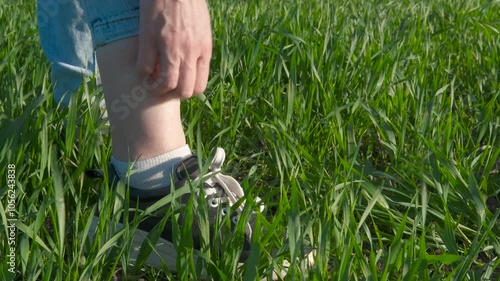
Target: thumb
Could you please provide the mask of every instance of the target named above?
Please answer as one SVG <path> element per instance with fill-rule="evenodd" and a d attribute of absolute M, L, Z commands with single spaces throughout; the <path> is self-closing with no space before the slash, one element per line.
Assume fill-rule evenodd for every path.
<path fill-rule="evenodd" d="M 146 40 L 139 35 L 139 49 L 136 66 L 139 73 L 143 75 L 150 75 L 155 72 L 157 57 L 157 51 L 156 49 L 150 40 Z"/>

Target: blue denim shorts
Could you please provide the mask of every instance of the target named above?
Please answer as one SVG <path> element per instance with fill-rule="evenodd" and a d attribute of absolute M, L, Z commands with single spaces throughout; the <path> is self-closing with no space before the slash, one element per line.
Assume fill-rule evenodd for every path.
<path fill-rule="evenodd" d="M 139 0 L 37 0 L 37 16 L 41 46 L 51 65 L 51 79 L 54 86 L 54 98 L 56 102 L 60 103 L 64 106 L 68 106 L 71 93 L 78 89 L 85 77 L 92 76 L 97 73 L 97 65 L 95 57 L 95 49 L 115 40 L 137 35 L 139 31 Z"/>

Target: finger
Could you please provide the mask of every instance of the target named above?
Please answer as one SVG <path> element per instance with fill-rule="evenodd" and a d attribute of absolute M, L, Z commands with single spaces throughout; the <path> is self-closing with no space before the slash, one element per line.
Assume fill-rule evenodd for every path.
<path fill-rule="evenodd" d="M 137 61 L 136 66 L 138 72 L 143 75 L 148 75 L 154 73 L 156 65 L 157 53 L 156 48 L 150 42 L 142 38 L 144 37 L 139 36 L 139 49 Z"/>
<path fill-rule="evenodd" d="M 169 58 L 166 52 L 162 52 L 160 62 L 159 72 L 157 77 L 158 81 L 164 88 L 164 92 L 168 92 L 173 90 L 178 87 L 179 73 L 179 67 L 180 63 L 178 59 L 174 58 L 174 54 Z"/>
<path fill-rule="evenodd" d="M 210 63 L 210 56 L 203 56 L 198 59 L 197 65 L 196 78 L 196 79 L 194 87 L 194 94 L 199 94 L 203 92 L 206 89 L 209 75 Z"/>
<path fill-rule="evenodd" d="M 181 74 L 179 78 L 179 83 L 176 91 L 179 95 L 181 99 L 188 99 L 193 95 L 197 73 L 196 74 L 197 69 L 196 67 L 197 63 L 196 59 L 192 58 L 185 61 L 181 64 Z"/>

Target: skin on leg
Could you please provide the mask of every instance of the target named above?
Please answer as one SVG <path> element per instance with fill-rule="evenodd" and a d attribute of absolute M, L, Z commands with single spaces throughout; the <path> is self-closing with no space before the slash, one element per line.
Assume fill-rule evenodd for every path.
<path fill-rule="evenodd" d="M 153 79 L 149 75 L 138 72 L 136 65 L 139 46 L 138 36 L 134 36 L 112 42 L 95 50 L 100 71 L 108 115 L 110 120 L 113 152 L 114 157 L 121 161 L 138 160 L 147 159 L 178 148 L 186 144 L 185 136 L 180 117 L 180 97 L 176 95 L 170 95 Z"/>

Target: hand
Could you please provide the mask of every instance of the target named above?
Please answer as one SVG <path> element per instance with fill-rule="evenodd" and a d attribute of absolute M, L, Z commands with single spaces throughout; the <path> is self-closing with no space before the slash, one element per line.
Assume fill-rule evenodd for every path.
<path fill-rule="evenodd" d="M 140 0 L 140 18 L 139 51 L 137 63 L 138 70 L 141 74 L 152 76 L 158 86 L 158 93 L 171 95 L 175 95 L 183 100 L 189 98 L 194 94 L 202 93 L 205 89 L 207 84 L 212 50 L 212 38 L 209 13 L 206 0 Z"/>

